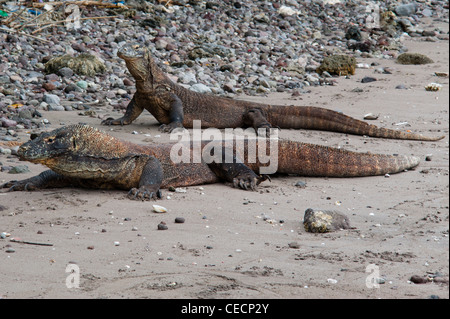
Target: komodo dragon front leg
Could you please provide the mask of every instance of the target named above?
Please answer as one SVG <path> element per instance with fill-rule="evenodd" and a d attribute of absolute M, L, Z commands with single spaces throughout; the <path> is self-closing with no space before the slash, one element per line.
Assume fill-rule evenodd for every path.
<path fill-rule="evenodd" d="M 127 125 L 131 123 L 133 121 L 142 113 L 144 109 L 143 107 L 138 105 L 135 101 L 135 97 L 133 97 L 127 107 L 126 112 L 123 117 L 116 119 L 110 117 L 102 121 L 102 124 L 107 125 Z"/>
<path fill-rule="evenodd" d="M 108 118 L 101 123 L 105 125 L 127 125 L 134 121 L 143 111 L 144 109 L 148 110 L 161 124 L 159 131 L 171 133 L 174 129 L 183 127 L 184 114 L 182 101 L 176 94 L 172 92 L 168 86 L 162 85 L 159 86 L 150 93 L 144 94 L 137 93 L 130 102 L 123 117 L 116 119 L 112 118 Z"/>
<path fill-rule="evenodd" d="M 70 186 L 76 183 L 74 179 L 58 174 L 51 170 L 46 170 L 38 175 L 30 178 L 18 181 L 19 180 L 15 180 L 5 183 L 0 186 L 2 188 L 9 188 L 9 191 L 30 191 L 48 188 L 58 188 Z"/>
<path fill-rule="evenodd" d="M 161 198 L 162 196 L 160 189 L 163 179 L 164 174 L 162 166 L 160 162 L 156 157 L 143 155 L 139 159 L 144 162 L 139 181 L 138 187 L 132 187 L 127 196 L 132 199 L 143 199 L 141 200 Z"/>

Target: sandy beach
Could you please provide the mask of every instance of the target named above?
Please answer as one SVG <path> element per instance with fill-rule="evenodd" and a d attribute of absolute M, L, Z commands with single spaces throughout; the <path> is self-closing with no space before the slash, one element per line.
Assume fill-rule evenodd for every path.
<path fill-rule="evenodd" d="M 424 65 L 401 65 L 392 60 L 359 57 L 357 63 L 379 62 L 379 66 L 358 70 L 351 78 L 335 77 L 336 85 L 327 87 L 309 87 L 310 92 L 296 97 L 286 92 L 253 97 L 241 95 L 237 98 L 268 103 L 318 106 L 341 111 L 360 120 L 368 113 L 379 114 L 378 119 L 369 122 L 383 127 L 411 131 L 433 136 L 446 135 L 443 140 L 432 142 L 389 140 L 318 131 L 281 130 L 280 138 L 331 146 L 355 151 L 419 156 L 422 162 L 417 169 L 394 175 L 358 178 L 307 178 L 300 176 L 277 176 L 261 184 L 256 192 L 235 189 L 226 183 L 189 187 L 183 192 L 163 191 L 163 199 L 153 202 L 130 201 L 121 190 L 53 189 L 31 192 L 9 192 L 2 190 L 0 194 L 0 232 L 10 233 L 9 237 L 0 240 L 0 297 L 8 299 L 29 298 L 271 298 L 322 298 L 401 299 L 448 298 L 449 252 L 449 77 L 436 77 L 435 72 L 449 72 L 449 41 L 426 42 L 421 38 L 411 38 L 404 43 L 410 52 L 427 54 L 435 63 Z M 151 114 L 144 112 L 133 124 L 122 127 L 100 126 L 101 118 L 120 115 L 109 106 L 93 107 L 97 117 L 79 116 L 80 111 L 42 112 L 43 117 L 51 123 L 46 130 L 81 122 L 103 129 L 115 137 L 141 144 L 169 142 L 169 134 L 158 132 L 158 124 Z M 306 233 L 302 223 L 307 208 L 338 210 L 348 216 L 353 229 L 321 234 Z M 8 166 L 28 165 L 30 172 L 17 175 L 0 172 L 0 182 L 31 177 L 47 169 L 42 166 L 19 161 L 17 157 L 1 154 L 0 162 Z M 444 278 L 444 282 L 412 283 L 409 279 L 414 275 Z M 70 274 L 67 269 L 79 270 L 79 287 L 70 287 Z M 442 90 L 428 93 L 423 86 L 433 82 L 441 83 Z M 379 274 L 378 286 L 367 287 L 374 268 Z M 151 211 L 153 203 L 163 206 L 169 211 L 161 214 Z M 10 238 L 53 245 L 49 246 L 11 242 Z M 21 141 L 29 140 L 28 130 L 17 130 Z M 378 81 L 361 84 L 363 76 L 374 76 Z M 392 74 L 375 73 L 379 67 L 390 68 Z M 168 230 L 158 230 L 157 226 L 162 220 L 168 225 Z M 304 188 L 294 186 L 299 180 L 307 184 Z M 185 217 L 185 223 L 174 223 L 177 217 Z M 395 89 L 401 83 L 408 89 Z"/>

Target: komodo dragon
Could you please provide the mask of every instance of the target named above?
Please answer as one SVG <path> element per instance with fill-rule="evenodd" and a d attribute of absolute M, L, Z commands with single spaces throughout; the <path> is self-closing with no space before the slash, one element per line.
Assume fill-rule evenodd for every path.
<path fill-rule="evenodd" d="M 214 183 L 225 180 L 242 189 L 254 190 L 268 176 L 256 174 L 262 166 L 259 156 L 254 163 L 249 163 L 248 148 L 244 148 L 244 154 L 232 153 L 232 161 L 217 160 L 207 165 L 203 158 L 198 162 L 174 163 L 170 154 L 174 144 L 139 145 L 117 139 L 95 128 L 86 125 L 78 124 L 63 127 L 44 133 L 25 143 L 17 150 L 20 159 L 45 165 L 51 169 L 25 180 L 7 182 L 1 187 L 17 191 L 69 186 L 110 189 L 115 188 L 129 190 L 128 197 L 143 199 L 161 198 L 160 188 L 177 187 Z M 353 152 L 330 147 L 285 140 L 277 140 L 277 173 L 286 174 L 297 174 L 305 176 L 351 177 L 380 175 L 399 172 L 416 167 L 419 163 L 419 158 L 411 156 L 387 155 Z M 210 142 L 201 141 L 203 150 L 209 146 Z M 254 143 L 269 143 L 265 137 L 262 141 L 254 139 Z M 226 151 L 226 142 L 220 141 L 220 146 Z M 237 142 L 232 144 L 233 153 L 236 148 Z M 193 141 L 188 148 L 192 150 Z"/>
<path fill-rule="evenodd" d="M 375 137 L 430 141 L 440 140 L 444 137 L 429 137 L 417 134 L 382 128 L 364 122 L 335 111 L 323 108 L 307 106 L 283 106 L 263 104 L 198 93 L 188 89 L 171 81 L 157 65 L 151 56 L 149 49 L 138 44 L 126 44 L 118 50 L 118 56 L 125 60 L 127 68 L 136 81 L 136 92 L 127 107 L 126 112 L 123 117 L 117 119 L 109 118 L 103 121 L 102 124 L 111 125 L 127 125 L 133 121 L 146 109 L 162 124 L 160 129 L 165 132 L 170 132 L 178 127 L 193 128 L 193 120 L 201 120 L 202 127 L 226 128 L 253 127 L 257 132 L 260 127 L 268 134 L 271 127 L 299 129 L 310 129 L 323 130 Z"/>

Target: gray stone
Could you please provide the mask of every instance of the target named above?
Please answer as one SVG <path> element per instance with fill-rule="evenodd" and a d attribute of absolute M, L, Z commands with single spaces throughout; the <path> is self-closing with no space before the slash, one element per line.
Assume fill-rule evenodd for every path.
<path fill-rule="evenodd" d="M 24 165 L 20 165 L 12 168 L 8 173 L 11 174 L 18 174 L 30 172 L 28 166 Z"/>
<path fill-rule="evenodd" d="M 200 93 L 210 93 L 212 92 L 210 88 L 207 86 L 203 84 L 199 83 L 192 85 L 190 88 L 192 91 Z"/>
<path fill-rule="evenodd" d="M 86 90 L 88 86 L 88 83 L 86 81 L 80 80 L 82 81 L 78 81 L 76 84 L 78 87 L 84 90 Z"/>
<path fill-rule="evenodd" d="M 48 111 L 65 111 L 65 107 L 64 106 L 50 103 L 48 107 Z"/>
<path fill-rule="evenodd" d="M 73 76 L 74 73 L 73 70 L 67 67 L 62 67 L 64 68 L 61 68 L 58 72 L 59 75 L 65 77 L 69 77 Z"/>
<path fill-rule="evenodd" d="M 330 232 L 342 229 L 349 229 L 351 228 L 348 217 L 342 213 L 337 211 L 324 210 L 320 210 L 308 208 L 305 212 L 303 225 L 306 231 L 314 233 L 323 233 Z"/>
<path fill-rule="evenodd" d="M 1 75 L 0 78 L 0 83 L 3 84 L 10 83 L 10 77 L 6 75 Z"/>
<path fill-rule="evenodd" d="M 397 6 L 394 11 L 399 16 L 410 16 L 416 13 L 417 9 L 417 4 L 413 2 L 408 4 L 402 5 Z"/>
<path fill-rule="evenodd" d="M 58 105 L 60 104 L 60 99 L 57 95 L 51 94 L 44 94 L 44 96 L 43 101 L 49 104 L 53 104 Z"/>

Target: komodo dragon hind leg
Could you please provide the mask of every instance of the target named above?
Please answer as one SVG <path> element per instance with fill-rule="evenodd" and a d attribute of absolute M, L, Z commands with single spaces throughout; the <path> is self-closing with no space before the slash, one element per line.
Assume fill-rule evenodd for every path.
<path fill-rule="evenodd" d="M 161 184 L 163 180 L 163 169 L 161 164 L 159 160 L 153 156 L 141 155 L 137 160 L 137 167 L 142 166 L 142 172 L 140 177 L 139 184 L 138 188 L 133 188 L 129 191 L 128 196 L 131 199 L 136 199 L 147 200 L 161 198 L 162 196 L 160 189 Z"/>
<path fill-rule="evenodd" d="M 106 125 L 127 125 L 131 123 L 133 121 L 143 112 L 144 108 L 135 103 L 135 99 L 133 96 L 133 98 L 128 105 L 125 113 L 123 117 L 117 119 L 111 118 L 106 118 L 108 119 L 102 121 L 101 124 Z"/>
<path fill-rule="evenodd" d="M 234 188 L 240 188 L 246 190 L 251 190 L 256 191 L 257 185 L 270 178 L 265 175 L 259 176 L 250 168 L 246 165 L 234 154 L 232 149 L 227 149 L 223 146 L 221 155 L 216 154 L 212 155 L 212 162 L 208 164 L 210 169 L 220 178 L 232 183 Z M 203 153 L 205 155 L 205 149 Z"/>
<path fill-rule="evenodd" d="M 268 122 L 264 113 L 261 109 L 255 108 L 247 111 L 247 112 L 244 116 L 244 123 L 249 126 L 254 128 L 257 134 L 263 136 L 270 137 L 270 130 L 273 126 Z"/>

